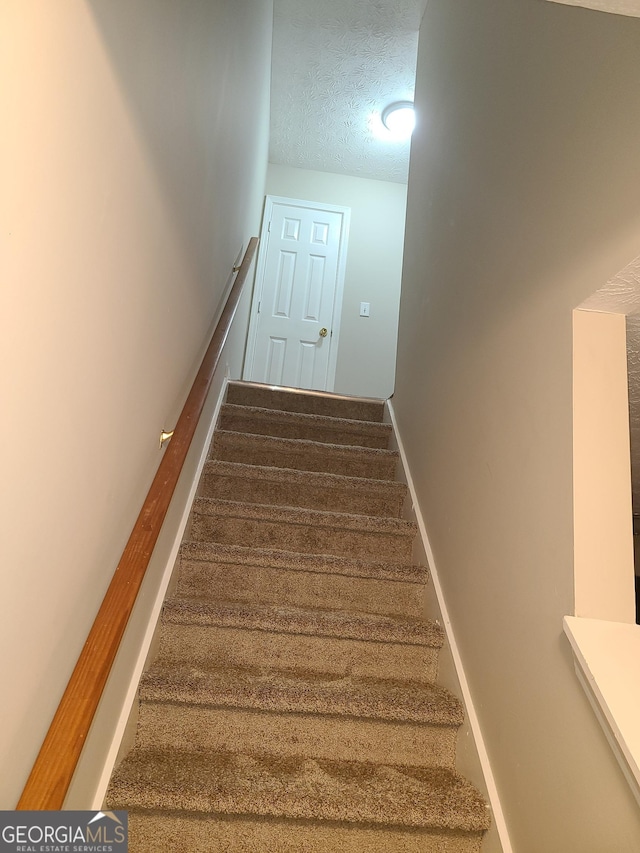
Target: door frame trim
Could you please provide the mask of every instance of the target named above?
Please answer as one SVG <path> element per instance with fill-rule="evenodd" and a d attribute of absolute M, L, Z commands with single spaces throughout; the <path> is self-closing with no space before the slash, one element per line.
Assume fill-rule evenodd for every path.
<path fill-rule="evenodd" d="M 274 205 L 279 204 L 294 207 L 338 213 L 343 216 L 338 254 L 338 258 L 329 349 L 326 388 L 321 390 L 334 392 L 343 301 L 347 253 L 350 228 L 351 208 L 339 205 L 328 204 L 307 200 L 271 195 L 266 195 L 265 200 L 256 270 L 255 283 L 251 305 L 245 357 L 242 378 L 246 381 L 251 381 L 251 375 L 255 353 L 258 325 L 258 306 L 262 298 L 264 286 L 264 275 L 270 235 L 268 227 L 272 218 Z"/>

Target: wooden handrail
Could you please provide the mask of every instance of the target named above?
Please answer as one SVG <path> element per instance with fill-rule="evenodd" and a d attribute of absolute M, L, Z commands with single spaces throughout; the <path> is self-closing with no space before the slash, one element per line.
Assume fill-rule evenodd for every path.
<path fill-rule="evenodd" d="M 251 238 L 236 278 L 180 417 L 114 575 L 16 808 L 22 810 L 59 810 L 62 806 L 81 752 L 162 526 L 226 341 L 245 281 L 257 248 L 258 238 Z"/>

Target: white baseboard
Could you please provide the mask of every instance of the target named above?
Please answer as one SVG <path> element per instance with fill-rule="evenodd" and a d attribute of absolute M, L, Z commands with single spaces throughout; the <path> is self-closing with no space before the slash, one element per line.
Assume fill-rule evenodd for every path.
<path fill-rule="evenodd" d="M 391 400 L 388 400 L 388 409 L 415 514 L 416 520 L 424 549 L 426 553 L 431 580 L 441 614 L 443 626 L 454 663 L 469 723 L 474 739 L 487 791 L 498 836 L 504 853 L 513 853 L 512 847 L 497 788 L 470 689 L 466 677 L 459 649 L 447 607 L 435 560 L 420 507 Z"/>

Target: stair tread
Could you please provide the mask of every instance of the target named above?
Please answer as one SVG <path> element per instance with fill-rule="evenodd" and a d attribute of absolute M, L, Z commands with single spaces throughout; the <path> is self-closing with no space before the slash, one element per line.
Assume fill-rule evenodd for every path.
<path fill-rule="evenodd" d="M 147 810 L 165 809 L 195 813 L 215 813 L 358 823 L 481 832 L 489 828 L 488 812 L 478 791 L 456 772 L 442 768 L 418 768 L 356 762 L 321 760 L 300 757 L 282 758 L 269 755 L 206 751 L 134 748 L 114 774 L 107 797 L 108 807 Z"/>
<path fill-rule="evenodd" d="M 383 400 L 375 398 L 353 397 L 327 392 L 322 392 L 292 388 L 284 386 L 275 386 L 237 381 L 233 381 L 228 384 L 226 401 L 233 404 L 248 405 L 258 405 L 278 411 L 304 412 L 314 414 L 325 414 L 331 409 L 340 411 L 340 415 L 354 421 L 382 422 L 385 404 Z M 354 411 L 359 412 L 358 416 L 354 415 Z"/>
<path fill-rule="evenodd" d="M 418 528 L 413 522 L 391 517 L 380 517 L 312 509 L 304 507 L 288 507 L 266 504 L 256 504 L 243 501 L 231 501 L 217 498 L 199 497 L 194 500 L 193 509 L 194 514 L 267 520 L 280 524 L 312 525 L 316 527 L 330 527 L 336 529 L 355 529 L 372 532 L 414 536 Z"/>
<path fill-rule="evenodd" d="M 393 680 L 373 679 L 266 669 L 230 668 L 207 668 L 185 663 L 177 665 L 156 664 L 143 676 L 140 692 L 141 701 L 168 702 L 254 709 L 272 712 L 333 715 L 457 727 L 464 721 L 461 702 L 447 690 L 434 684 Z"/>
<path fill-rule="evenodd" d="M 270 548 L 259 548 L 199 541 L 187 541 L 182 544 L 180 554 L 186 559 L 220 563 L 243 563 L 247 565 L 313 572 L 396 581 L 406 583 L 425 584 L 428 579 L 428 571 L 425 567 L 408 564 L 385 562 L 323 554 L 310 554 Z"/>
<path fill-rule="evenodd" d="M 337 473 L 378 480 L 394 480 L 399 457 L 395 451 L 384 449 L 321 442 L 308 439 L 295 439 L 217 429 L 210 453 L 210 458 L 241 462 L 252 462 L 260 465 Z"/>
<path fill-rule="evenodd" d="M 214 542 L 193 541 L 183 542 L 179 554 L 188 560 L 217 563 L 228 563 L 304 572 L 314 572 L 372 579 L 396 581 L 403 583 L 425 584 L 430 576 L 428 570 L 423 566 L 415 566 L 408 563 L 394 563 L 337 556 L 333 554 L 306 554 L 300 551 L 286 551 L 276 548 L 254 548 L 243 545 L 225 545 Z"/>
<path fill-rule="evenodd" d="M 373 459 L 381 459 L 398 460 L 398 453 L 392 450 L 350 445 L 345 445 L 319 442 L 308 439 L 298 439 L 225 430 L 216 430 L 215 436 L 219 440 L 243 442 L 250 444 L 260 443 L 269 447 L 278 447 L 286 450 L 306 453 L 315 451 L 317 454 L 330 453 L 337 456 L 349 457 L 356 456 Z M 214 438 L 214 451 L 216 446 Z"/>
<path fill-rule="evenodd" d="M 343 473 L 329 473 L 325 471 L 302 470 L 289 466 L 286 459 L 280 460 L 282 466 L 260 464 L 263 460 L 260 453 L 252 454 L 247 458 L 242 458 L 243 454 L 230 452 L 221 454 L 237 461 L 219 459 L 209 460 L 205 463 L 199 494 L 203 496 L 231 500 L 241 500 L 272 505 L 309 507 L 314 509 L 355 513 L 376 517 L 400 517 L 407 490 L 404 484 L 392 481 L 353 476 Z M 333 469 L 340 469 L 341 465 L 334 465 Z"/>
<path fill-rule="evenodd" d="M 304 485 L 308 485 L 310 480 L 327 487 L 332 486 L 348 489 L 360 489 L 378 494 L 383 493 L 393 495 L 404 495 L 408 489 L 405 484 L 390 480 L 381 480 L 317 471 L 303 471 L 299 469 L 284 468 L 229 461 L 217 459 L 208 459 L 205 465 L 205 469 L 213 472 L 219 472 L 221 475 L 256 478 L 273 481 L 282 481 Z"/>
<path fill-rule="evenodd" d="M 224 403 L 221 409 L 221 418 L 226 414 L 233 415 L 244 415 L 270 421 L 275 424 L 297 424 L 333 428 L 349 433 L 367 433 L 374 436 L 390 437 L 392 429 L 391 424 L 375 421 L 357 420 L 329 415 L 314 414 L 303 412 L 293 412 L 243 404 Z"/>
<path fill-rule="evenodd" d="M 435 622 L 353 611 L 323 610 L 230 602 L 218 602 L 201 599 L 175 597 L 166 602 L 163 613 L 164 621 L 173 624 L 187 624 L 210 625 L 283 633 L 427 646 L 440 649 L 444 640 L 443 629 Z"/>

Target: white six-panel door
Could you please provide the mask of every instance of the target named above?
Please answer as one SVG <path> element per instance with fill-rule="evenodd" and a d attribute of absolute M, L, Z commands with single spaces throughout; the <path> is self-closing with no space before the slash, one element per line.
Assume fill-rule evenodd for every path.
<path fill-rule="evenodd" d="M 333 390 L 350 209 L 290 199 L 267 197 L 249 335 L 244 379 L 270 384 L 319 390 Z"/>

